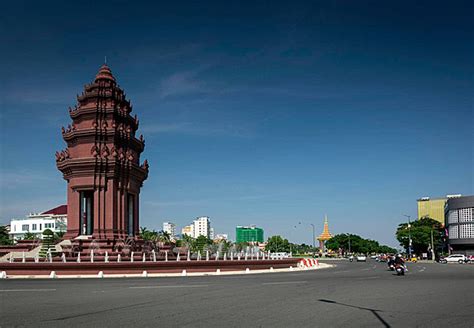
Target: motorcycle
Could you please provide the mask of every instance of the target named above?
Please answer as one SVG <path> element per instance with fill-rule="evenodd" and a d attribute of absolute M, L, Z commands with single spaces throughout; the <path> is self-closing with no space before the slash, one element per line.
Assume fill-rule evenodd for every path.
<path fill-rule="evenodd" d="M 397 264 L 395 268 L 396 271 L 398 276 L 403 275 L 405 275 L 405 273 L 407 270 L 405 266 L 401 264 Z"/>
<path fill-rule="evenodd" d="M 390 271 L 394 271 L 395 269 L 395 262 L 393 260 L 389 260 L 387 264 Z"/>

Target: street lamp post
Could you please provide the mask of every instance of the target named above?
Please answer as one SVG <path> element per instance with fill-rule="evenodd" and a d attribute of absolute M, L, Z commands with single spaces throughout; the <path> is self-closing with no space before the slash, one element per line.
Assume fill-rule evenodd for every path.
<path fill-rule="evenodd" d="M 403 215 L 408 218 L 408 223 L 409 239 L 409 257 L 411 261 L 412 255 L 412 246 L 411 229 L 411 216 L 409 215 Z"/>
<path fill-rule="evenodd" d="M 348 244 L 349 248 L 349 254 L 351 254 L 351 236 L 352 235 L 348 234 L 348 242 L 349 246 Z"/>
<path fill-rule="evenodd" d="M 313 239 L 312 237 L 313 247 L 313 258 L 315 258 L 315 225 L 311 223 L 310 225 L 312 226 L 312 231 Z"/>

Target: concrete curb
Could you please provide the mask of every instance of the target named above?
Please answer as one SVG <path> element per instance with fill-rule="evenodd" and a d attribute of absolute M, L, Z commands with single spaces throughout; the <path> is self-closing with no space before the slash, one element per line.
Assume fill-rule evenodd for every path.
<path fill-rule="evenodd" d="M 96 278 L 94 279 L 115 278 L 136 278 L 171 277 L 185 277 L 212 276 L 235 275 L 261 274 L 268 273 L 275 273 L 298 272 L 325 269 L 333 267 L 333 264 L 320 263 L 318 266 L 301 268 L 295 267 L 274 269 L 273 267 L 269 269 L 252 270 L 226 271 L 198 272 L 191 272 L 183 274 L 182 272 L 176 273 L 168 273 L 164 274 L 160 273 L 147 273 L 146 275 L 142 273 L 126 274 L 103 274 L 101 271 L 96 274 L 78 275 L 57 275 L 56 273 L 47 275 L 17 275 L 7 276 L 3 279 L 87 279 Z"/>

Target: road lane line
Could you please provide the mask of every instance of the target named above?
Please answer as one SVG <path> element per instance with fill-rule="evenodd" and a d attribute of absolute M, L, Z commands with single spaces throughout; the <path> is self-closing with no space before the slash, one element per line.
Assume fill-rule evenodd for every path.
<path fill-rule="evenodd" d="M 210 286 L 208 285 L 167 285 L 169 286 L 164 285 L 158 286 L 154 285 L 151 286 L 130 286 L 127 288 L 132 289 L 147 289 L 166 288 L 202 288 Z"/>
<path fill-rule="evenodd" d="M 288 281 L 286 282 L 270 282 L 262 283 L 262 285 L 279 285 L 288 284 L 292 284 L 307 283 L 307 281 Z"/>
<path fill-rule="evenodd" d="M 377 279 L 381 277 L 379 276 L 368 276 L 370 277 L 365 277 L 355 278 L 356 280 L 360 280 L 373 279 Z"/>
<path fill-rule="evenodd" d="M 56 291 L 56 289 L 3 289 L 5 290 L 0 290 L 0 292 L 47 292 Z"/>

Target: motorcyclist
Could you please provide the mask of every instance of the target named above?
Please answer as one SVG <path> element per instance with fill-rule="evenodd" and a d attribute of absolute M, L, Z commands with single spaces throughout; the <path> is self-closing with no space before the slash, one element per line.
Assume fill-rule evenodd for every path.
<path fill-rule="evenodd" d="M 390 269 L 393 270 L 395 265 L 395 257 L 391 255 L 388 256 L 387 264 Z"/>
<path fill-rule="evenodd" d="M 404 265 L 405 263 L 405 262 L 402 257 L 401 254 L 397 254 L 395 259 L 394 262 L 395 260 L 395 265 Z"/>

